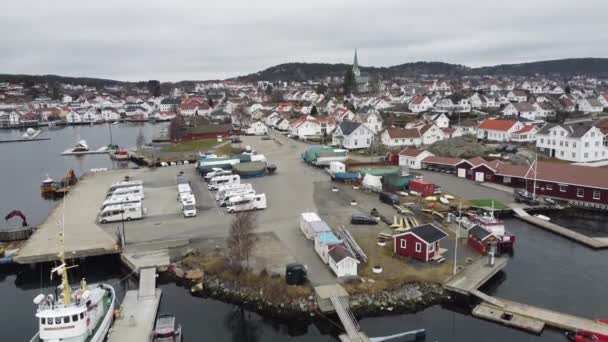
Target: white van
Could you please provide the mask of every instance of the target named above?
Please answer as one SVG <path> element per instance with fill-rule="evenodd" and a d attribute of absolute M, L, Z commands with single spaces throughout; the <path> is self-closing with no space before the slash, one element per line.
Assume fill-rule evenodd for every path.
<path fill-rule="evenodd" d="M 218 199 L 218 204 L 222 207 L 226 206 L 232 197 L 233 198 L 239 196 L 246 196 L 255 195 L 255 190 L 251 189 L 237 189 L 235 190 L 227 191 L 224 195 L 219 201 Z"/>
<path fill-rule="evenodd" d="M 265 194 L 255 194 L 257 195 L 239 196 L 230 199 L 226 207 L 228 212 L 232 213 L 251 210 L 259 210 L 267 208 L 266 198 Z"/>
<path fill-rule="evenodd" d="M 113 196 L 107 199 L 103 202 L 101 207 L 100 210 L 102 210 L 107 206 L 124 204 L 133 203 L 138 203 L 142 201 L 142 198 L 136 195 L 120 195 L 116 196 Z"/>
<path fill-rule="evenodd" d="M 107 198 L 114 197 L 121 195 L 129 195 L 138 196 L 142 198 L 143 200 L 144 196 L 143 186 L 134 186 L 130 187 L 127 187 L 119 188 L 115 190 L 107 196 Z"/>
<path fill-rule="evenodd" d="M 196 206 L 196 204 L 194 196 L 183 197 L 181 204 L 182 202 L 182 212 L 184 217 L 195 217 L 197 213 Z"/>
<path fill-rule="evenodd" d="M 229 191 L 239 189 L 246 189 L 251 190 L 252 188 L 251 184 L 247 183 L 241 183 L 237 184 L 233 184 L 222 186 L 219 188 L 217 192 L 215 197 L 216 201 L 218 201 L 222 198 L 223 198 L 226 192 Z"/>
<path fill-rule="evenodd" d="M 101 223 L 115 222 L 124 220 L 129 221 L 143 218 L 144 212 L 141 202 L 137 203 L 131 203 L 127 204 L 117 205 L 108 206 L 101 211 L 97 220 Z"/>
<path fill-rule="evenodd" d="M 115 183 L 111 186 L 110 187 L 108 191 L 108 195 L 112 193 L 116 190 L 120 188 L 124 188 L 138 186 L 143 186 L 143 181 L 139 180 L 134 180 L 132 181 L 124 181 Z"/>
<path fill-rule="evenodd" d="M 178 184 L 177 189 L 178 187 L 178 191 L 177 200 L 181 202 L 184 197 L 193 196 L 191 188 L 189 184 Z"/>
<path fill-rule="evenodd" d="M 219 187 L 225 185 L 236 184 L 240 184 L 240 176 L 238 175 L 227 175 L 223 176 L 218 176 L 211 178 L 210 182 L 209 183 L 209 190 L 212 191 L 218 190 Z"/>

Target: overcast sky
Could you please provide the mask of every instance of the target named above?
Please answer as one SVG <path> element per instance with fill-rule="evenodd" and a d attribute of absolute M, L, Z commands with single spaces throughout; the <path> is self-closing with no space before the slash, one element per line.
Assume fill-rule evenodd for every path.
<path fill-rule="evenodd" d="M 219 1 L 197 0 L 73 0 L 4 0 L 0 5 L 0 73 L 51 74 L 133 80 L 158 79 L 162 81 L 226 78 L 251 73 L 285 62 L 336 62 L 351 63 L 354 48 L 358 48 L 360 64 L 366 66 L 386 66 L 417 61 L 439 61 L 477 66 L 574 57 L 608 57 L 608 0 L 427 0 L 423 1 L 401 0 L 301 0 L 229 0 Z"/>

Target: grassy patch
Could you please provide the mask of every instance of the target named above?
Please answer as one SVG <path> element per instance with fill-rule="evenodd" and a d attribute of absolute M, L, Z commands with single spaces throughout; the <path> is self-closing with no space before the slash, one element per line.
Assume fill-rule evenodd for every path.
<path fill-rule="evenodd" d="M 469 203 L 471 206 L 483 208 L 492 208 L 492 204 L 493 205 L 495 209 L 505 209 L 509 208 L 506 205 L 499 201 L 490 199 L 478 199 L 474 200 L 469 200 Z"/>
<path fill-rule="evenodd" d="M 160 150 L 163 152 L 192 152 L 209 150 L 219 144 L 216 139 L 206 139 L 204 140 L 196 140 L 177 143 L 169 146 L 164 147 Z"/>
<path fill-rule="evenodd" d="M 419 262 L 412 259 L 393 255 L 393 247 L 391 241 L 387 241 L 387 245 L 383 247 L 377 246 L 377 235 L 378 231 L 357 232 L 351 231 L 358 243 L 368 256 L 368 263 L 359 265 L 359 275 L 366 278 L 373 279 L 375 282 L 367 282 L 350 288 L 349 291 L 358 291 L 365 292 L 371 290 L 389 290 L 400 286 L 406 283 L 416 281 L 441 283 L 451 275 L 453 264 L 448 261 L 441 264 Z M 372 268 L 375 264 L 383 267 L 383 272 L 379 274 L 373 273 Z"/>

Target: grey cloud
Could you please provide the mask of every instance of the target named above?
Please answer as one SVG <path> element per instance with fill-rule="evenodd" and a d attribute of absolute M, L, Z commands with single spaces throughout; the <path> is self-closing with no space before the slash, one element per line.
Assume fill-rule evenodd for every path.
<path fill-rule="evenodd" d="M 387 0 L 365 1 L 361 0 L 255 1 L 239 0 L 229 1 L 187 0 L 173 1 L 151 0 L 111 0 L 100 2 L 65 0 L 43 1 L 22 0 L 2 2 L 0 10 L 0 72 L 37 74 L 44 73 L 111 78 L 126 80 L 158 79 L 165 80 L 224 78 L 254 72 L 279 63 L 292 62 L 351 62 L 353 48 L 359 48 L 361 65 L 385 66 L 422 60 L 451 62 L 475 66 L 536 60 L 587 56 L 602 57 L 607 55 L 608 23 L 604 17 L 608 10 L 608 3 L 603 1 L 579 0 L 575 2 L 563 0 L 506 1 L 502 0 L 435 0 L 421 1 Z"/>

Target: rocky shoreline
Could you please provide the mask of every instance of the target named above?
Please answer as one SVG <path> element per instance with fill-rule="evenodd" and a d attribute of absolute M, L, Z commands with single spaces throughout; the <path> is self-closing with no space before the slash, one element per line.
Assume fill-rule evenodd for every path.
<path fill-rule="evenodd" d="M 170 277 L 178 284 L 190 290 L 191 294 L 195 296 L 206 297 L 241 306 L 265 316 L 283 320 L 314 320 L 319 314 L 318 304 L 311 288 L 307 288 L 310 292 L 306 295 L 289 297 L 289 300 L 276 300 L 285 297 L 254 287 L 244 286 L 235 281 L 222 279 L 215 275 L 208 275 L 197 269 L 188 271 L 176 267 L 168 270 L 165 274 Z M 362 291 L 354 294 L 349 297 L 351 308 L 354 314 L 359 317 L 366 317 L 386 315 L 401 313 L 413 313 L 438 304 L 446 302 L 450 299 L 449 295 L 440 284 L 424 282 L 410 282 L 390 290 L 385 290 L 368 293 Z"/>

